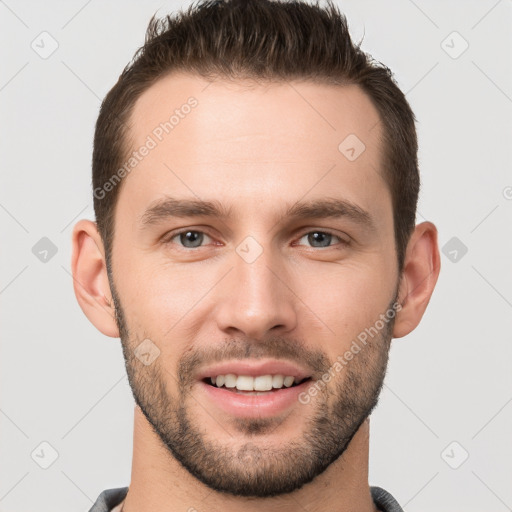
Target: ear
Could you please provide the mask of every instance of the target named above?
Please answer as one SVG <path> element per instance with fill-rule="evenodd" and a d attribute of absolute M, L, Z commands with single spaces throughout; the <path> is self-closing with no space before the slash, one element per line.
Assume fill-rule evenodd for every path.
<path fill-rule="evenodd" d="M 407 246 L 403 270 L 399 287 L 398 300 L 403 307 L 397 314 L 392 337 L 397 338 L 405 336 L 415 329 L 419 323 L 426 309 L 438 278 L 440 270 L 440 258 L 437 239 L 437 229 L 431 222 L 423 222 L 415 227 Z"/>
<path fill-rule="evenodd" d="M 108 280 L 103 244 L 95 223 L 89 220 L 80 220 L 74 227 L 72 237 L 72 270 L 74 291 L 79 304 L 83 312 L 95 327 L 104 334 L 111 337 L 119 337 L 119 331 L 115 319 L 115 312 Z"/>

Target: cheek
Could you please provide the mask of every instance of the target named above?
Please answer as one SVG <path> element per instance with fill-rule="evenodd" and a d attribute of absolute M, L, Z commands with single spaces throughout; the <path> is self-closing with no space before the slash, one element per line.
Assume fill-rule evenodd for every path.
<path fill-rule="evenodd" d="M 378 264 L 373 265 L 339 265 L 334 271 L 332 265 L 326 266 L 325 270 L 315 272 L 308 277 L 305 271 L 301 273 L 300 281 L 296 281 L 297 294 L 307 306 L 307 311 L 311 312 L 313 325 L 301 325 L 306 331 L 310 328 L 321 328 L 332 341 L 331 348 L 337 353 L 351 343 L 359 333 L 372 326 L 389 305 L 394 289 L 393 276 L 388 272 L 380 271 Z"/>
<path fill-rule="evenodd" d="M 116 280 L 129 326 L 136 335 L 154 336 L 155 340 L 172 338 L 172 333 L 180 331 L 201 307 L 205 293 L 213 287 L 218 279 L 213 271 L 191 264 L 181 266 L 152 262 L 150 257 L 139 256 L 132 254 L 126 257 L 124 267 L 119 269 L 119 276 Z"/>

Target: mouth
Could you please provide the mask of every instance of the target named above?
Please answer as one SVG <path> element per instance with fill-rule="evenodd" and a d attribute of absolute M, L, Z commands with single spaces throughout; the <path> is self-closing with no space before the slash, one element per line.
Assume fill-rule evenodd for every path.
<path fill-rule="evenodd" d="M 229 374 L 222 374 L 211 377 L 205 377 L 202 381 L 206 384 L 216 388 L 224 389 L 231 392 L 251 396 L 258 396 L 276 392 L 285 388 L 293 388 L 312 379 L 309 376 L 304 378 L 278 374 L 257 375 L 257 376 Z"/>
<path fill-rule="evenodd" d="M 231 416 L 249 418 L 273 417 L 285 413 L 288 409 L 301 405 L 298 399 L 301 392 L 305 391 L 313 377 L 310 373 L 294 364 L 284 361 L 268 360 L 263 362 L 259 361 L 234 361 L 221 364 L 203 370 L 198 376 L 199 391 L 205 398 L 204 403 L 205 407 L 219 410 L 223 413 Z"/>

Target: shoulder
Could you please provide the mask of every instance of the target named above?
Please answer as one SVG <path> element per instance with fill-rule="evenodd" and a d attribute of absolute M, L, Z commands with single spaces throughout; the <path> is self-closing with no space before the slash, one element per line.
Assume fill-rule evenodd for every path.
<path fill-rule="evenodd" d="M 122 487 L 120 488 L 108 489 L 103 491 L 98 497 L 96 501 L 92 507 L 88 512 L 111 512 L 113 508 L 117 506 L 125 497 L 128 491 L 128 487 Z"/>
<path fill-rule="evenodd" d="M 375 486 L 371 486 L 370 489 L 372 498 L 375 504 L 380 512 L 403 512 L 403 510 L 399 504 L 391 494 L 384 489 L 380 487 Z"/>

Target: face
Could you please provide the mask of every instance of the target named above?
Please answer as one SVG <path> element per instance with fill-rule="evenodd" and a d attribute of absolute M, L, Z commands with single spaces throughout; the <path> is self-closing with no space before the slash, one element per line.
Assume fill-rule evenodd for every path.
<path fill-rule="evenodd" d="M 148 143 L 148 135 L 155 143 L 123 181 L 116 210 L 110 281 L 130 384 L 136 402 L 168 451 L 193 475 L 213 489 L 241 496 L 272 496 L 293 491 L 318 476 L 343 454 L 353 436 L 375 406 L 384 379 L 393 323 L 398 282 L 391 197 L 382 171 L 381 127 L 377 112 L 367 97 L 355 86 L 339 87 L 301 82 L 261 85 L 220 81 L 209 83 L 193 76 L 176 74 L 161 79 L 140 97 L 134 108 L 130 137 L 133 151 Z M 175 113 L 171 128 L 164 124 Z"/>

